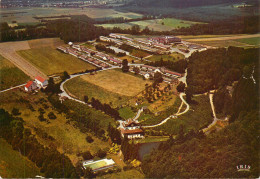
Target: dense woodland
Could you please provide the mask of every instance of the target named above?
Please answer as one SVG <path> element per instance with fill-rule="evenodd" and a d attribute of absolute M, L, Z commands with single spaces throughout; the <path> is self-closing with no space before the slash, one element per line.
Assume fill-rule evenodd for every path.
<path fill-rule="evenodd" d="M 158 150 L 152 152 L 143 162 L 142 168 L 147 177 L 179 177 L 183 178 L 196 177 L 258 177 L 259 173 L 259 158 L 258 154 L 259 148 L 258 142 L 259 114 L 258 108 L 259 84 L 258 67 L 259 69 L 258 58 L 259 49 L 245 49 L 231 47 L 227 50 L 224 49 L 210 50 L 204 52 L 196 53 L 190 57 L 188 65 L 188 86 L 194 89 L 193 93 L 202 93 L 212 89 L 218 89 L 214 100 L 217 112 L 230 116 L 230 124 L 224 129 L 220 131 L 201 138 L 195 138 L 178 143 L 178 139 L 171 139 L 167 142 L 161 145 Z M 238 171 L 236 165 L 251 165 L 250 171 L 244 172 Z M 238 81 L 234 88 L 232 96 L 225 90 L 227 85 L 231 85 L 236 80 Z M 254 74 L 253 69 L 248 67 L 255 66 Z M 233 77 L 233 71 L 237 71 Z M 250 78 L 253 72 L 254 78 Z"/>

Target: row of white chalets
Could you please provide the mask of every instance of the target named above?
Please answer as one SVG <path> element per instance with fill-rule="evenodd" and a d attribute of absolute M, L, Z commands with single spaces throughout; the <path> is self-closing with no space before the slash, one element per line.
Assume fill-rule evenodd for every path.
<path fill-rule="evenodd" d="M 93 50 L 84 46 L 78 45 L 70 45 L 69 47 L 65 47 L 61 46 L 57 47 L 57 49 L 65 53 L 67 53 L 76 57 L 91 64 L 95 66 L 104 68 L 108 68 L 113 65 L 116 65 L 121 66 L 122 62 L 121 60 L 114 57 L 108 55 L 104 53 Z"/>

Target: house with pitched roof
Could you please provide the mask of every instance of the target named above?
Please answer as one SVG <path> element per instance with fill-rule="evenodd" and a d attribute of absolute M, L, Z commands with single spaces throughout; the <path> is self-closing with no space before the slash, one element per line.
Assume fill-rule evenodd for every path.
<path fill-rule="evenodd" d="M 40 88 L 45 87 L 48 85 L 48 81 L 47 80 L 42 78 L 43 77 L 37 76 L 36 78 L 35 76 L 35 81 L 38 87 L 39 85 Z"/>
<path fill-rule="evenodd" d="M 130 119 L 124 122 L 123 123 L 121 129 L 120 129 L 122 137 L 126 137 L 125 136 L 129 139 L 140 138 L 144 138 L 144 132 L 139 122 L 135 120 Z"/>
<path fill-rule="evenodd" d="M 33 81 L 28 81 L 26 85 L 24 87 L 25 91 L 30 92 L 36 89 L 37 89 L 37 84 Z"/>

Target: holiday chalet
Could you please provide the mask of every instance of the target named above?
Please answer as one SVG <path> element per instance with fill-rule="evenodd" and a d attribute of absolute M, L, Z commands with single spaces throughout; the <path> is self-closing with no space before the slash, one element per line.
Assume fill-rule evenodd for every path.
<path fill-rule="evenodd" d="M 122 126 L 124 126 L 120 129 L 121 131 L 122 138 L 123 137 L 127 137 L 129 139 L 140 138 L 144 138 L 144 132 L 142 128 L 141 127 L 141 126 L 138 121 L 135 121 L 131 119 L 128 120 L 124 122 L 123 122 Z"/>

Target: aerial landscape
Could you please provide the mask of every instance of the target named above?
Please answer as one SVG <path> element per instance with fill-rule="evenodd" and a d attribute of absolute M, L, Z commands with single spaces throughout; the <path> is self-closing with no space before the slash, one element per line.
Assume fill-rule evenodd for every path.
<path fill-rule="evenodd" d="M 259 162 L 259 95 L 260 11 L 259 0 L 92 0 L 85 1 L 67 0 L 18 0 L 1 0 L 0 5 L 0 163 L 0 178 L 256 178 L 260 177 Z"/>

